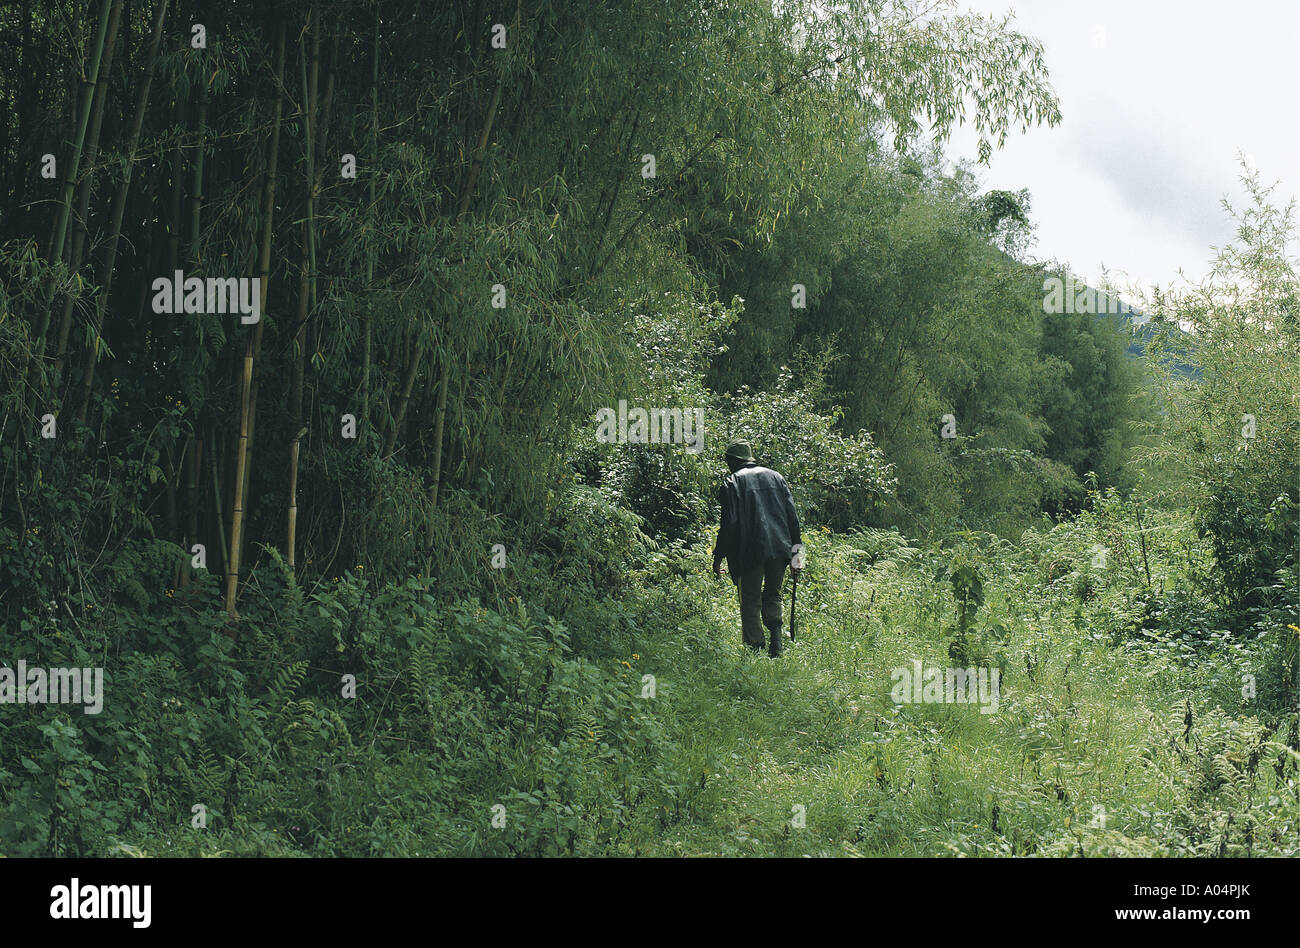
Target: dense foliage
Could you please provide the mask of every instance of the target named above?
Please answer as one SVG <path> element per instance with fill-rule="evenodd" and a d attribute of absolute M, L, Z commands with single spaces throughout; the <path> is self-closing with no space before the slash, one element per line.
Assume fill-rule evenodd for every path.
<path fill-rule="evenodd" d="M 1296 700 L 1300 308 L 1289 215 L 1255 179 L 1236 243 L 1220 251 L 1215 282 L 1146 300 L 1150 358 L 1133 358 L 1129 320 L 1045 311 L 1044 280 L 1058 269 L 1034 260 L 1028 194 L 979 190 L 970 168 L 945 165 L 934 143 L 963 118 L 980 130 L 984 157 L 1013 129 L 1062 120 L 1037 43 L 1004 21 L 893 0 L 563 5 L 394 2 L 46 0 L 0 7 L 0 666 L 104 668 L 104 709 L 0 703 L 0 854 L 57 854 L 1155 853 L 1295 855 L 1300 802 Z M 723 447 L 742 437 L 790 480 L 811 541 L 801 641 L 779 665 L 740 653 L 733 589 L 706 576 Z M 1006 689 L 999 714 L 890 701 L 890 669 L 929 659 L 998 667 Z M 626 405 L 702 418 L 698 444 L 602 438 L 595 418 Z M 154 281 L 183 277 L 244 280 L 261 301 L 257 321 L 195 301 L 166 312 Z"/>

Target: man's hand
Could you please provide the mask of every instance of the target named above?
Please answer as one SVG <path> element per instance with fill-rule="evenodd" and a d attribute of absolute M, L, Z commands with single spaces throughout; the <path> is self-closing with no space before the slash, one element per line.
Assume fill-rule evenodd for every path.
<path fill-rule="evenodd" d="M 720 578 L 722 575 L 722 560 L 714 561 L 713 568 L 713 572 L 715 576 Z"/>

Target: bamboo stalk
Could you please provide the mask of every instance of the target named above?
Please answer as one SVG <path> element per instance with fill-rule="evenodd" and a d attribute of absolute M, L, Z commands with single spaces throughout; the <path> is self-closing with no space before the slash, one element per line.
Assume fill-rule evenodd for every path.
<path fill-rule="evenodd" d="M 164 445 L 166 452 L 166 464 L 164 490 L 166 533 L 167 537 L 176 537 L 178 532 L 177 494 L 176 483 L 184 463 L 184 458 L 188 451 L 188 443 L 183 446 L 179 459 L 173 460 L 171 446 Z M 178 561 L 172 569 L 171 583 L 173 587 L 178 586 L 182 567 Z"/>
<path fill-rule="evenodd" d="M 221 551 L 222 571 L 227 570 L 229 559 L 224 516 L 222 508 L 220 483 L 223 475 L 219 469 L 218 451 L 211 451 L 211 461 L 210 465 L 216 528 L 215 532 L 219 539 Z M 219 444 L 216 438 L 215 422 L 209 424 L 209 439 L 215 447 Z"/>
<path fill-rule="evenodd" d="M 47 61 L 33 54 L 33 13 L 31 0 L 24 0 L 22 14 L 23 22 L 21 44 L 21 68 L 18 78 L 17 107 L 17 149 L 18 167 L 27 167 L 32 154 L 33 126 L 37 121 L 37 112 L 32 92 L 38 78 L 36 65 Z M 14 207 L 22 208 L 27 204 L 30 175 L 17 175 Z M 0 425 L 0 436 L 3 436 L 3 425 Z"/>
<path fill-rule="evenodd" d="M 87 355 L 82 377 L 80 402 L 77 413 L 79 422 L 86 423 L 94 372 L 102 339 L 101 335 L 108 297 L 112 286 L 115 262 L 126 202 L 130 187 L 151 84 L 157 61 L 168 0 L 159 0 L 155 15 L 150 45 L 128 141 L 123 176 L 114 198 L 108 243 L 99 272 L 100 291 L 96 301 L 95 323 L 90 350 Z"/>
<path fill-rule="evenodd" d="M 301 50 L 300 71 L 304 104 L 303 125 L 306 166 L 306 216 L 303 223 L 298 312 L 295 330 L 291 398 L 291 415 L 297 431 L 292 440 L 290 451 L 290 504 L 287 528 L 288 564 L 294 566 L 297 519 L 296 489 L 301 438 L 304 433 L 302 411 L 306 353 L 306 325 L 314 300 L 315 245 L 314 240 L 314 210 L 316 178 L 314 141 L 318 103 L 320 28 L 318 9 L 313 3 L 310 22 L 313 31 L 311 79 L 308 83 L 306 49 Z"/>
<path fill-rule="evenodd" d="M 172 272 L 178 268 L 180 257 L 180 234 L 181 202 L 184 165 L 184 150 L 177 146 L 173 152 L 172 185 L 168 216 L 168 272 Z M 184 105 L 178 96 L 174 103 L 174 124 L 178 129 L 184 127 Z"/>
<path fill-rule="evenodd" d="M 60 206 L 47 256 L 47 262 L 53 265 L 62 259 L 65 240 L 91 112 L 94 88 L 97 84 L 112 6 L 116 0 L 102 0 L 99 23 L 91 52 L 90 71 L 86 81 L 89 86 L 79 106 L 75 121 L 72 152 L 67 163 L 67 171 Z M 32 358 L 38 366 L 43 353 L 56 286 L 51 284 L 33 334 Z"/>
<path fill-rule="evenodd" d="M 200 96 L 197 125 L 197 142 L 194 149 L 189 252 L 189 260 L 192 265 L 199 265 L 199 240 L 203 199 L 203 180 L 205 157 L 206 120 L 208 108 L 208 86 L 206 79 L 200 84 Z"/>
<path fill-rule="evenodd" d="M 240 435 L 236 454 L 235 493 L 233 505 L 229 561 L 225 597 L 226 611 L 232 619 L 239 620 L 236 604 L 240 565 L 240 553 L 243 536 L 244 520 L 244 472 L 246 467 L 250 389 L 253 365 L 251 337 L 244 356 L 241 393 Z"/>
<path fill-rule="evenodd" d="M 247 462 L 244 469 L 243 490 L 246 497 L 251 492 L 252 474 L 256 457 L 257 407 L 259 402 L 260 382 L 259 376 L 255 373 L 251 383 L 250 397 L 248 437 L 246 443 Z M 255 368 L 261 365 L 261 351 L 264 334 L 265 322 L 258 322 L 253 334 L 253 355 Z M 269 280 L 269 246 L 264 244 L 263 249 L 267 254 L 265 267 L 259 262 L 258 269 L 263 288 L 263 299 L 267 300 L 266 291 Z M 276 123 L 281 121 L 281 98 L 283 91 L 282 81 L 277 83 L 277 102 Z M 278 44 L 277 51 L 279 65 L 277 76 L 282 80 L 284 59 L 283 51 Z M 277 127 L 276 143 L 278 168 L 278 129 Z M 282 23 L 281 32 L 285 29 Z M 270 235 L 266 234 L 267 241 Z"/>
<path fill-rule="evenodd" d="M 362 374 L 362 406 L 361 421 L 364 431 L 369 431 L 370 417 L 370 391 L 372 352 L 373 296 L 372 290 L 375 259 L 373 248 L 367 257 L 366 281 L 367 301 L 364 317 L 363 363 Z M 368 210 L 372 213 L 375 206 L 376 170 L 378 166 L 378 91 L 379 65 L 379 8 L 376 4 L 372 62 L 371 104 L 372 108 L 370 162 L 368 170 Z"/>
<path fill-rule="evenodd" d="M 190 551 L 192 543 L 197 542 L 199 517 L 199 484 L 203 450 L 203 440 L 195 436 L 187 453 L 189 473 L 187 488 L 188 519 L 186 532 L 182 544 L 185 553 L 179 586 L 183 588 L 187 587 L 191 574 Z"/>
<path fill-rule="evenodd" d="M 248 465 L 248 437 L 251 414 L 251 390 L 255 355 L 259 353 L 265 318 L 264 312 L 249 340 L 244 359 L 241 386 L 241 410 L 240 435 L 236 450 L 236 467 L 234 479 L 234 500 L 231 513 L 231 525 L 225 603 L 227 613 L 234 620 L 239 620 L 236 604 L 243 537 L 243 506 L 246 493 L 246 472 Z M 285 58 L 285 24 L 281 21 L 278 40 L 275 117 L 272 128 L 270 151 L 264 191 L 264 222 L 259 264 L 263 309 L 267 309 L 274 206 L 283 105 L 283 82 Z"/>
<path fill-rule="evenodd" d="M 319 24 L 316 20 L 316 10 L 313 4 L 309 22 L 314 33 L 311 70 L 312 78 L 309 85 L 306 48 L 300 43 L 300 76 L 304 107 L 302 117 L 306 172 L 306 213 L 302 229 L 302 251 L 300 267 L 300 287 L 298 311 L 293 334 L 294 348 L 291 384 L 291 412 L 294 425 L 300 425 L 302 421 L 302 405 L 306 350 L 305 326 L 311 310 L 312 237 L 314 230 L 314 152 L 313 143 L 315 123 L 319 43 Z"/>
<path fill-rule="evenodd" d="M 453 239 L 458 232 L 463 217 L 468 210 L 474 187 L 485 158 L 487 147 L 504 86 L 504 73 L 498 79 L 478 140 L 468 173 L 462 185 L 452 229 Z M 418 373 L 423 356 L 423 344 L 417 342 L 414 356 L 408 368 L 393 426 L 385 445 L 384 456 L 391 454 L 397 435 L 404 421 L 414 377 Z M 434 444 L 434 458 L 435 482 L 432 491 L 435 507 L 438 487 L 437 480 L 440 475 L 441 439 Z M 510 30 L 516 30 L 521 14 L 521 0 L 517 0 L 516 8 Z M 436 431 L 442 431 L 442 415 L 445 411 L 445 399 L 439 398 L 442 403 L 436 423 Z M 445 373 L 450 371 L 449 364 L 443 368 Z M 444 351 L 444 363 L 448 360 Z"/>
<path fill-rule="evenodd" d="M 441 477 L 443 431 L 445 418 L 450 374 L 450 365 L 444 368 L 441 378 L 435 419 L 434 440 L 434 451 L 431 474 L 433 483 L 430 494 L 431 507 L 436 508 Z M 431 517 L 428 532 L 428 547 L 432 549 L 434 527 Z"/>
<path fill-rule="evenodd" d="M 111 12 L 99 77 L 94 87 L 91 118 L 84 159 L 86 168 L 79 185 L 77 201 L 77 212 L 72 223 L 73 230 L 69 261 L 70 272 L 78 273 L 81 269 L 88 231 L 88 215 L 105 105 L 109 84 L 105 79 L 111 73 L 122 10 L 122 0 L 115 0 Z M 57 337 L 53 382 L 57 390 L 63 372 L 74 307 L 74 295 L 68 292 L 65 296 Z"/>
<path fill-rule="evenodd" d="M 1147 588 L 1151 587 L 1151 577 L 1145 539 L 1145 530 L 1142 523 L 1141 512 L 1141 506 L 1140 501 L 1135 507 L 1136 518 L 1138 527 L 1138 533 L 1144 568 Z"/>
<path fill-rule="evenodd" d="M 296 563 L 297 490 L 298 470 L 298 460 L 301 438 L 307 433 L 307 427 L 299 428 L 292 441 L 291 448 L 291 469 L 289 487 L 287 562 L 290 568 L 294 568 Z"/>
<path fill-rule="evenodd" d="M 206 123 L 209 102 L 208 83 L 205 72 L 201 77 L 197 126 L 197 140 L 194 150 L 189 239 L 188 246 L 188 260 L 191 266 L 197 268 L 201 261 L 199 251 L 204 190 L 203 186 L 205 159 Z M 194 452 L 201 449 L 202 442 L 195 437 L 189 452 L 190 476 L 186 499 L 189 506 L 187 530 L 182 536 L 182 546 L 188 553 L 189 545 L 196 539 L 198 518 L 198 458 Z M 183 567 L 177 584 L 183 589 L 188 583 L 190 572 L 190 564 L 188 558 L 183 561 Z M 197 406 L 191 406 L 191 410 L 202 410 Z"/>
<path fill-rule="evenodd" d="M 418 368 L 423 355 L 423 343 L 422 339 L 417 338 L 413 344 L 399 399 L 398 410 L 395 414 L 393 425 L 386 438 L 382 455 L 386 457 L 390 456 L 394 449 L 397 437 L 402 428 Z"/>

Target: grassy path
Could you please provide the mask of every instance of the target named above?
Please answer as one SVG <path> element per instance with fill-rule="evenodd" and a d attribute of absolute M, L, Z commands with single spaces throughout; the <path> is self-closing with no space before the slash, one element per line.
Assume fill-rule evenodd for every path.
<path fill-rule="evenodd" d="M 825 537 L 799 592 L 800 639 L 778 662 L 741 648 L 735 590 L 728 582 L 688 576 L 684 600 L 657 611 L 677 616 L 678 634 L 644 642 L 641 666 L 656 674 L 659 698 L 682 772 L 698 773 L 698 790 L 653 848 L 655 854 L 894 855 L 1296 853 L 1297 801 L 1294 756 L 1267 744 L 1267 730 L 1234 695 L 1249 654 L 1232 648 L 1191 653 L 1179 644 L 1117 638 L 1132 592 L 1120 574 L 1090 576 L 1088 563 L 1049 582 L 1041 572 L 1060 552 L 1002 546 L 983 560 L 984 600 L 977 623 L 990 629 L 1005 666 L 996 713 L 981 714 L 977 704 L 895 704 L 890 695 L 893 669 L 953 665 L 947 651 L 956 618 L 952 587 L 934 576 L 936 558 L 906 548 L 880 549 L 858 539 Z M 1052 543 L 1081 546 L 1067 530 Z"/>

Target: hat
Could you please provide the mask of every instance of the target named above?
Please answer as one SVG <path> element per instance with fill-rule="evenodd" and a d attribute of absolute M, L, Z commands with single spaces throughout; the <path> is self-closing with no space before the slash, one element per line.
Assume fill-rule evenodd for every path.
<path fill-rule="evenodd" d="M 742 442 L 736 442 L 727 447 L 725 453 L 725 457 L 745 461 L 753 462 L 755 459 L 752 453 L 749 443 L 741 441 Z"/>

